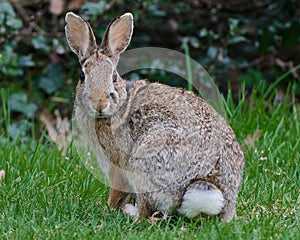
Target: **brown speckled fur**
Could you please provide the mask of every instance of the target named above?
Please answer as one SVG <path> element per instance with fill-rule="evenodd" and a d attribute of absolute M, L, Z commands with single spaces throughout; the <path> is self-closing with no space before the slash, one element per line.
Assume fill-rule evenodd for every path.
<path fill-rule="evenodd" d="M 185 192 L 196 182 L 203 183 L 218 189 L 224 194 L 225 204 L 221 214 L 226 221 L 230 221 L 235 215 L 235 205 L 241 181 L 244 163 L 244 157 L 233 131 L 223 118 L 205 101 L 191 92 L 157 83 L 149 83 L 143 80 L 130 84 L 118 76 L 117 81 L 112 82 L 112 75 L 116 68 L 119 56 L 126 48 L 131 38 L 132 30 L 132 18 L 131 14 L 125 14 L 117 18 L 109 25 L 99 49 L 95 49 L 94 36 L 88 23 L 73 13 L 68 13 L 66 17 L 66 34 L 70 47 L 78 56 L 80 60 L 84 59 L 82 66 L 85 76 L 84 82 L 79 82 L 76 91 L 76 98 L 74 110 L 78 126 L 89 145 L 94 149 L 104 173 L 111 181 L 111 189 L 108 204 L 114 208 L 118 208 L 131 198 L 127 191 L 135 193 L 139 210 L 139 217 L 148 217 L 158 210 L 172 212 L 180 207 Z M 76 34 L 80 30 L 83 36 Z M 119 33 L 118 37 L 109 38 Z M 128 172 L 141 173 L 132 175 Z"/>

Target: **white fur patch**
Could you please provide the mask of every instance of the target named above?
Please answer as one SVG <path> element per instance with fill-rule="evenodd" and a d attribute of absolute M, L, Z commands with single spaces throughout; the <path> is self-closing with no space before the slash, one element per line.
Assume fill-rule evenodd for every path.
<path fill-rule="evenodd" d="M 221 191 L 216 189 L 210 190 L 189 189 L 184 195 L 181 207 L 178 210 L 179 213 L 188 217 L 188 218 L 192 218 L 198 215 L 202 212 L 208 215 L 215 215 L 219 214 L 224 206 L 224 199 L 223 195 Z"/>
<path fill-rule="evenodd" d="M 124 209 L 123 207 L 123 211 L 127 214 L 128 214 L 133 217 L 138 217 L 138 208 L 134 206 L 131 204 L 125 204 Z"/>
<path fill-rule="evenodd" d="M 107 103 L 106 107 L 104 109 L 103 108 L 101 112 L 105 115 L 109 116 L 111 114 L 110 107 L 110 102 L 109 101 L 105 102 Z"/>

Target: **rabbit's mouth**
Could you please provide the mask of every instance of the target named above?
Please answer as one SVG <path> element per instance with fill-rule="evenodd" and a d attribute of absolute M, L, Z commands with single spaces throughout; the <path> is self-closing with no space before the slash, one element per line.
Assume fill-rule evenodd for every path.
<path fill-rule="evenodd" d="M 85 113 L 83 114 L 93 119 L 107 118 L 109 116 L 103 115 L 100 109 L 100 111 L 95 108 L 92 103 L 91 99 L 87 98 L 88 99 L 76 99 L 75 102 L 75 106 L 77 106 L 77 109 L 80 109 L 80 112 Z"/>
<path fill-rule="evenodd" d="M 100 109 L 96 109 L 92 106 L 90 106 L 88 110 L 88 115 L 91 117 L 95 119 L 99 119 L 106 118 L 110 117 L 110 116 L 102 112 L 104 111 Z"/>
<path fill-rule="evenodd" d="M 111 115 L 110 110 L 110 106 L 109 101 L 106 106 L 107 107 L 102 108 L 98 107 L 96 108 L 91 104 L 87 104 L 86 102 L 82 104 L 81 104 L 80 108 L 82 108 L 87 115 L 92 118 L 96 119 L 109 118 Z"/>
<path fill-rule="evenodd" d="M 114 104 L 110 104 L 112 103 L 109 101 L 106 102 L 106 107 L 101 110 L 101 115 L 104 116 L 108 117 L 112 115 L 113 114 L 112 110 L 113 106 L 111 106 L 115 104 L 115 102 L 115 101 L 113 102 Z"/>
<path fill-rule="evenodd" d="M 102 115 L 101 112 L 100 112 L 90 105 L 87 106 L 81 106 L 86 109 L 85 110 L 85 111 L 88 116 L 92 118 L 96 118 L 95 119 L 106 117 Z"/>
<path fill-rule="evenodd" d="M 98 113 L 99 114 L 95 114 L 94 118 L 95 116 L 95 119 L 103 119 L 111 117 L 107 115 L 105 115 Z"/>
<path fill-rule="evenodd" d="M 97 102 L 99 103 L 95 104 L 90 98 L 86 99 L 83 103 L 86 113 L 91 117 L 96 119 L 107 118 L 111 116 L 111 106 L 110 101 L 107 101 L 107 97 L 101 97 Z"/>

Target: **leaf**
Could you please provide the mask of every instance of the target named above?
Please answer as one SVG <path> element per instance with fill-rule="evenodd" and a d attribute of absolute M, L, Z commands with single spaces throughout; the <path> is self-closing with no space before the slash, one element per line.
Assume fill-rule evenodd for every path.
<path fill-rule="evenodd" d="M 199 34 L 199 37 L 206 37 L 208 34 L 208 30 L 206 28 L 202 28 L 199 32 L 198 36 Z"/>
<path fill-rule="evenodd" d="M 26 94 L 24 93 L 12 93 L 10 97 L 10 107 L 11 111 L 20 112 L 27 116 L 29 118 L 33 118 L 36 111 L 37 111 L 37 105 L 31 102 L 28 102 L 28 98 Z"/>
<path fill-rule="evenodd" d="M 18 60 L 20 66 L 30 67 L 35 66 L 35 62 L 32 59 L 32 55 L 28 55 L 26 56 L 20 56 Z"/>
<path fill-rule="evenodd" d="M 87 2 L 81 6 L 82 14 L 83 17 L 86 18 L 91 19 L 92 21 L 94 20 L 99 16 L 107 9 L 109 5 L 104 1 L 100 1 L 96 3 L 91 2 Z"/>
<path fill-rule="evenodd" d="M 46 75 L 41 77 L 37 85 L 47 93 L 49 94 L 53 93 L 65 85 L 65 82 L 63 76 L 63 70 L 61 66 L 56 64 L 49 64 L 46 69 Z"/>
<path fill-rule="evenodd" d="M 228 44 L 234 44 L 242 42 L 246 42 L 248 40 L 243 36 L 233 36 L 235 37 L 231 37 L 228 41 Z"/>
<path fill-rule="evenodd" d="M 3 13 L 8 15 L 6 16 L 15 17 L 16 17 L 16 14 L 11 4 L 7 2 L 0 2 L 0 12 L 1 14 Z"/>
<path fill-rule="evenodd" d="M 2 24 L 4 20 L 5 22 L 6 20 L 5 25 L 10 27 L 13 29 L 20 29 L 22 26 L 23 25 L 21 19 L 18 18 L 11 4 L 7 2 L 0 2 L 0 21 Z"/>
<path fill-rule="evenodd" d="M 9 76 L 19 76 L 23 74 L 23 71 L 21 67 L 20 69 L 19 62 L 19 61 L 17 53 L 15 53 L 13 46 L 14 45 L 9 43 L 4 45 L 4 49 L 1 53 L 0 51 L 0 71 Z"/>
<path fill-rule="evenodd" d="M 211 59 L 215 59 L 216 58 L 218 53 L 218 49 L 215 47 L 209 47 L 207 51 L 207 56 Z"/>
<path fill-rule="evenodd" d="M 50 41 L 43 36 L 37 36 L 32 38 L 32 43 L 35 49 L 38 49 L 43 50 L 47 52 L 51 51 L 51 45 Z"/>
<path fill-rule="evenodd" d="M 195 37 L 189 37 L 188 40 L 191 46 L 195 48 L 199 48 L 200 46 L 200 41 Z"/>
<path fill-rule="evenodd" d="M 33 126 L 32 122 L 27 121 L 29 120 L 23 119 L 22 120 L 9 126 L 9 134 L 10 138 L 14 141 L 18 140 L 17 139 L 23 142 L 27 142 L 30 141 L 31 137 L 28 134 L 32 128 Z"/>

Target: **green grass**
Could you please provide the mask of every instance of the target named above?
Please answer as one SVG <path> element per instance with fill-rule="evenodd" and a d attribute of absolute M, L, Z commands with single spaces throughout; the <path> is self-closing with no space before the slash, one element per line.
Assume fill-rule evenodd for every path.
<path fill-rule="evenodd" d="M 231 95 L 226 99 L 226 105 L 229 121 L 245 151 L 246 163 L 242 185 L 237 205 L 238 218 L 227 224 L 216 218 L 208 220 L 200 217 L 192 220 L 188 220 L 181 217 L 169 217 L 165 220 L 158 221 L 156 225 L 152 225 L 146 221 L 137 223 L 119 211 L 111 211 L 106 205 L 108 194 L 108 188 L 100 183 L 84 168 L 73 146 L 68 152 L 67 157 L 63 157 L 54 145 L 50 143 L 44 135 L 38 140 L 34 140 L 24 143 L 21 139 L 14 142 L 7 140 L 7 126 L 12 120 L 4 110 L 4 103 L 0 118 L 1 127 L 0 144 L 0 170 L 4 169 L 6 173 L 6 178 L 0 181 L 0 239 L 144 239 L 300 239 L 299 207 L 300 203 L 300 169 L 299 165 L 300 133 L 300 107 L 291 100 L 281 103 L 276 102 L 273 93 L 267 100 L 254 89 L 250 100 L 246 101 L 245 94 L 241 94 L 240 101 L 236 106 L 233 102 Z M 260 136 L 255 142 L 253 147 L 245 146 L 244 141 L 248 135 L 252 135 L 258 130 L 262 130 Z"/>

